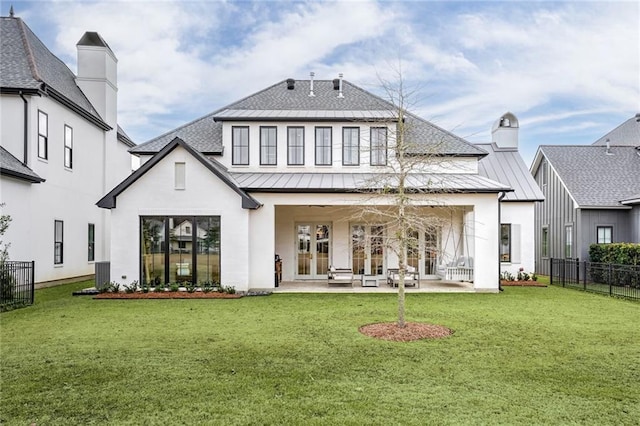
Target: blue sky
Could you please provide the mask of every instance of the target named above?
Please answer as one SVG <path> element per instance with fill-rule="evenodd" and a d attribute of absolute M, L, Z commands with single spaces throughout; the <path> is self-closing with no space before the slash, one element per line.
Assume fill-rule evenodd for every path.
<path fill-rule="evenodd" d="M 515 114 L 520 122 L 520 151 L 529 165 L 539 144 L 589 144 L 640 111 L 640 5 L 638 1 L 592 2 L 505 1 L 501 2 L 363 1 L 332 2 L 218 1 L 91 1 L 13 1 L 16 16 L 20 16 L 42 41 L 75 72 L 75 45 L 85 31 L 99 31 L 118 57 L 119 123 L 138 144 L 286 78 L 307 79 L 313 70 L 317 79 L 334 79 L 341 71 L 347 80 L 382 96 L 380 78 L 394 82 L 400 63 L 405 84 L 414 91 L 412 111 L 473 143 L 490 141 L 490 127 L 507 110 Z M 7 16 L 10 2 L 2 2 L 2 15 Z"/>

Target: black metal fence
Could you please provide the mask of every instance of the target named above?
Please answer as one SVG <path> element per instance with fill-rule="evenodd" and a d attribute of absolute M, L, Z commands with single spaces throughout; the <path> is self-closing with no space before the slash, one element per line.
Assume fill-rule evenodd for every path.
<path fill-rule="evenodd" d="M 634 299 L 640 299 L 640 265 L 624 265 L 592 262 L 575 259 L 552 259 L 550 261 L 550 284 L 570 288 L 580 289 L 592 292 Z"/>
<path fill-rule="evenodd" d="M 35 262 L 13 261 L 5 261 L 0 264 L 0 311 L 8 310 L 33 304 L 34 302 L 34 284 Z"/>

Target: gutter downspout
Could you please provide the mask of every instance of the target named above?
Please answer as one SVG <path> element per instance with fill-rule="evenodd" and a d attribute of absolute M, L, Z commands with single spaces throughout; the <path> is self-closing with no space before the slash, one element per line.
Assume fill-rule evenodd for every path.
<path fill-rule="evenodd" d="M 28 129 L 28 103 L 22 92 L 23 91 L 19 91 L 19 95 L 22 99 L 24 104 L 23 107 L 24 119 L 23 117 L 24 129 L 24 138 L 23 165 L 27 166 L 28 156 L 28 133 L 27 135 Z"/>
<path fill-rule="evenodd" d="M 501 203 L 505 196 L 506 196 L 506 192 L 503 191 L 499 193 L 501 194 L 498 199 L 498 240 L 499 244 L 498 245 L 499 249 L 498 264 L 498 273 L 499 291 L 503 291 L 503 289 L 501 285 L 501 269 L 500 252 L 501 234 L 500 236 L 501 224 Z"/>

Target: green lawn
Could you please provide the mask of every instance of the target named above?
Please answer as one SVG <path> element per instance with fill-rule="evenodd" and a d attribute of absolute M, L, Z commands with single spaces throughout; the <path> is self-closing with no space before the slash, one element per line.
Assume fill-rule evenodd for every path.
<path fill-rule="evenodd" d="M 454 424 L 639 424 L 640 414 L 640 303 L 559 288 L 506 288 L 502 294 L 407 294 L 408 320 L 443 324 L 456 331 L 447 339 L 406 343 L 380 341 L 358 334 L 359 325 L 395 319 L 395 295 L 284 294 L 228 300 L 94 300 L 88 297 L 71 297 L 70 292 L 90 284 L 81 283 L 36 291 L 36 305 L 1 314 L 0 368 L 1 378 L 0 425 L 132 424 L 331 424 Z"/>

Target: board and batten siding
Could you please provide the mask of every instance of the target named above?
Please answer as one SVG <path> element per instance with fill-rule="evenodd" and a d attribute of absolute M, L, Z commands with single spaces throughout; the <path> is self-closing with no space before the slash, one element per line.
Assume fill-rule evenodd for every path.
<path fill-rule="evenodd" d="M 549 274 L 549 258 L 564 258 L 564 234 L 566 225 L 573 225 L 573 247 L 574 252 L 572 257 L 576 257 L 576 231 L 579 227 L 578 211 L 572 198 L 555 171 L 549 164 L 544 157 L 534 175 L 534 179 L 541 189 L 546 200 L 535 204 L 535 232 L 536 262 L 535 267 L 536 273 L 545 275 Z M 544 227 L 548 227 L 548 256 L 542 257 L 542 231 Z M 542 184 L 542 167 L 547 168 L 547 185 Z"/>
<path fill-rule="evenodd" d="M 612 233 L 612 242 L 634 242 L 629 221 L 631 218 L 630 214 L 633 213 L 628 210 L 580 209 L 581 224 L 580 233 L 581 239 L 580 252 L 578 257 L 582 260 L 589 260 L 589 248 L 591 244 L 597 243 L 597 227 L 602 226 L 610 226 L 613 228 Z"/>

